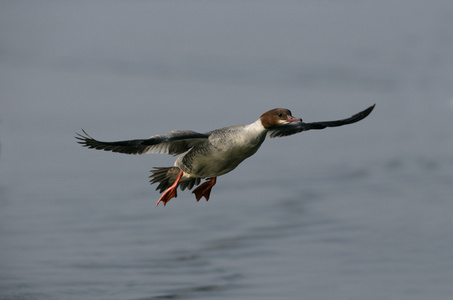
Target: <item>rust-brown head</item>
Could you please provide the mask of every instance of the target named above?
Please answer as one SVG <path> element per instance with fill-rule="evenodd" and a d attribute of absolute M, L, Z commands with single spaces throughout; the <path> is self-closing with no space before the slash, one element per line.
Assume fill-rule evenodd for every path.
<path fill-rule="evenodd" d="M 260 118 L 262 125 L 267 129 L 277 126 L 297 121 L 301 122 L 302 120 L 301 118 L 297 118 L 293 117 L 291 111 L 287 109 L 283 108 L 275 108 L 264 113 Z"/>

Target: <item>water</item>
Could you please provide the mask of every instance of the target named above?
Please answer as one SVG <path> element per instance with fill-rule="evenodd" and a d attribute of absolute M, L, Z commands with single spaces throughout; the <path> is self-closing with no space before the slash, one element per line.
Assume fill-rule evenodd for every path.
<path fill-rule="evenodd" d="M 453 292 L 453 205 L 451 200 L 453 177 L 453 57 L 453 6 L 450 1 L 235 2 L 111 2 L 93 1 L 85 3 L 41 1 L 37 3 L 5 2 L 1 5 L 0 90 L 1 95 L 0 126 L 0 299 L 369 299 L 450 299 Z M 265 110 L 284 106 L 306 121 L 329 120 L 348 117 L 376 102 L 375 112 L 358 124 L 265 141 L 258 153 L 227 175 L 220 177 L 209 202 L 196 202 L 192 194 L 183 191 L 165 207 L 153 207 L 159 196 L 147 182 L 148 170 L 155 166 L 170 166 L 175 158 L 162 155 L 130 156 L 84 149 L 75 143 L 74 132 L 82 127 L 99 140 L 113 140 L 145 137 L 179 128 L 205 131 L 224 126 L 254 122 Z"/>

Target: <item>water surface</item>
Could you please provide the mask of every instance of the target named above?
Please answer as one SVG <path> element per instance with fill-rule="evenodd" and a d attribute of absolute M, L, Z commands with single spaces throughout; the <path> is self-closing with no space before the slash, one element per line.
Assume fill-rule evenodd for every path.
<path fill-rule="evenodd" d="M 453 205 L 451 200 L 453 177 L 453 56 L 453 6 L 450 1 L 310 2 L 158 2 L 42 2 L 36 3 L 8 2 L 2 3 L 0 38 L 0 108 L 0 299 L 433 299 L 449 299 L 453 293 Z M 283 106 L 308 122 L 348 117 L 376 102 L 376 110 L 366 119 L 357 124 L 265 141 L 262 148 L 233 172 L 219 178 L 209 201 L 196 202 L 192 194 L 183 191 L 165 207 L 153 207 L 159 195 L 147 181 L 148 171 L 155 166 L 172 166 L 174 157 L 161 155 L 131 156 L 84 149 L 74 141 L 74 133 L 82 127 L 97 139 L 110 140 L 142 138 L 180 128 L 201 131 L 255 121 L 264 111 Z"/>

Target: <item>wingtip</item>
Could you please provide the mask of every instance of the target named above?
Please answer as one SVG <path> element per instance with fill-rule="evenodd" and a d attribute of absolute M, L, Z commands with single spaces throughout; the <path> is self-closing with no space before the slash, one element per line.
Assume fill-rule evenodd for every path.
<path fill-rule="evenodd" d="M 77 134 L 73 137 L 75 137 L 77 141 L 76 142 L 84 147 L 93 148 L 87 143 L 91 140 L 94 140 L 82 127 L 81 130 L 84 133 L 82 134 L 81 134 L 77 132 L 74 133 Z"/>
<path fill-rule="evenodd" d="M 369 107 L 362 112 L 363 113 L 365 114 L 365 117 L 369 115 L 374 109 L 376 105 L 376 103 L 375 103 Z"/>
<path fill-rule="evenodd" d="M 81 130 L 82 131 L 84 135 L 81 134 L 77 132 L 74 133 L 76 134 L 75 138 L 79 139 L 83 139 L 85 140 L 87 138 L 93 139 L 82 127 Z"/>

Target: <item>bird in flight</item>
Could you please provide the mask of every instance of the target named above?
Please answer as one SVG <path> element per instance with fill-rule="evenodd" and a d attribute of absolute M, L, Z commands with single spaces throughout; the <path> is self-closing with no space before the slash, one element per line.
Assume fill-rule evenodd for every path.
<path fill-rule="evenodd" d="M 368 108 L 348 118 L 334 121 L 326 121 L 306 123 L 300 118 L 293 117 L 290 110 L 282 108 L 273 109 L 262 114 L 258 120 L 248 125 L 236 125 L 201 133 L 189 130 L 175 130 L 165 135 L 154 135 L 149 138 L 109 142 L 100 141 L 93 138 L 82 129 L 83 133 L 76 136 L 78 143 L 87 148 L 128 154 L 137 154 L 160 153 L 175 155 L 180 155 L 172 167 L 158 167 L 151 170 L 150 184 L 158 183 L 156 190 L 163 192 L 156 204 L 162 202 L 164 206 L 173 198 L 177 197 L 177 188 L 190 190 L 198 185 L 193 191 L 198 202 L 203 196 L 208 202 L 212 188 L 216 183 L 218 177 L 231 171 L 247 158 L 256 153 L 265 139 L 292 135 L 304 131 L 342 126 L 360 121 L 370 114 L 375 105 Z M 204 183 L 200 184 L 201 180 L 207 178 Z"/>

